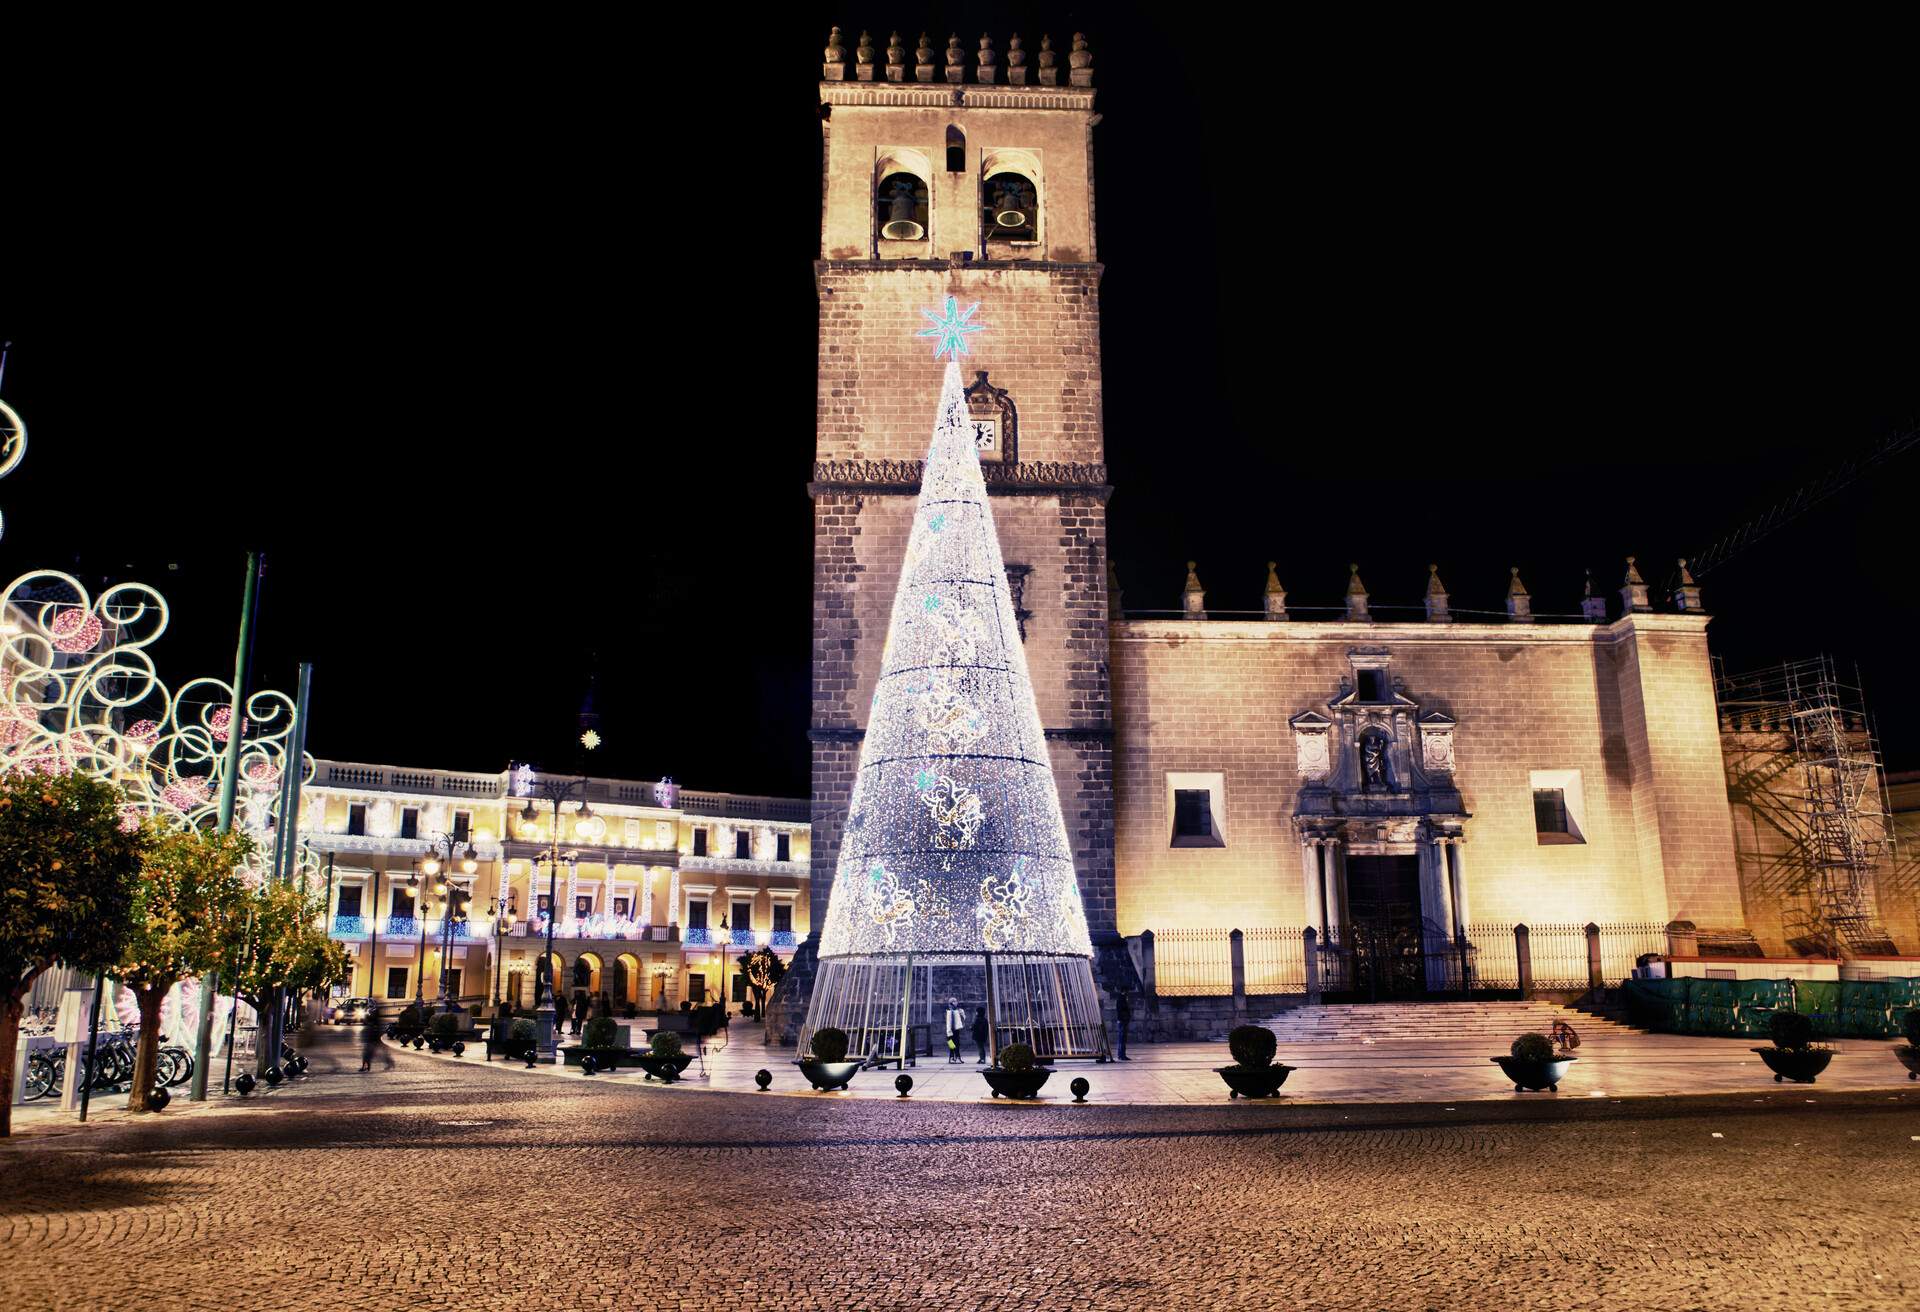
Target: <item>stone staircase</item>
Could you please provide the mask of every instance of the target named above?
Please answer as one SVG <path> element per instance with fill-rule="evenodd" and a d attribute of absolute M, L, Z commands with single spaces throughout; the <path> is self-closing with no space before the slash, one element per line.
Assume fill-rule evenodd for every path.
<path fill-rule="evenodd" d="M 1584 1041 L 1597 1036 L 1636 1034 L 1630 1027 L 1546 1001 L 1471 1001 L 1467 1002 L 1328 1004 L 1297 1007 L 1264 1022 L 1281 1044 L 1338 1043 L 1434 1042 L 1476 1040 L 1504 1047 L 1522 1032 L 1547 1033 L 1556 1020 L 1571 1024 Z"/>

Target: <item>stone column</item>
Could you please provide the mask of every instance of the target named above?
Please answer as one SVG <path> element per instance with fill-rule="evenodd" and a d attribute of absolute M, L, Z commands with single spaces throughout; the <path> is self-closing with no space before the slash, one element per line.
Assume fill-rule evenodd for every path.
<path fill-rule="evenodd" d="M 1319 840 L 1303 836 L 1301 844 L 1305 899 L 1305 923 L 1319 933 L 1325 932 L 1325 899 L 1320 867 Z"/>
<path fill-rule="evenodd" d="M 1463 839 L 1453 836 L 1445 844 L 1445 849 L 1449 856 L 1452 899 L 1455 917 L 1455 933 L 1458 938 L 1467 938 L 1470 916 L 1467 879 L 1464 864 Z"/>
<path fill-rule="evenodd" d="M 1448 949 L 1452 940 L 1453 913 L 1449 874 L 1442 842 L 1436 839 L 1421 849 L 1419 861 L 1423 922 L 1421 929 L 1427 987 L 1435 992 L 1448 988 Z"/>
<path fill-rule="evenodd" d="M 1321 843 L 1326 929 L 1329 939 L 1336 943 L 1342 943 L 1345 937 L 1343 930 L 1345 918 L 1345 877 L 1344 846 L 1341 840 L 1331 837 Z"/>

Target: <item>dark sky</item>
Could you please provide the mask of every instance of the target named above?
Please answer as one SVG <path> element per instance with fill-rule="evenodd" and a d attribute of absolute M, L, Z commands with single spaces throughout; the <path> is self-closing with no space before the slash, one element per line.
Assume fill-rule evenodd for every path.
<path fill-rule="evenodd" d="M 1650 580 L 1823 470 L 1919 420 L 1909 113 L 1891 29 L 1568 29 L 1368 18 L 1340 31 L 1266 16 L 1180 22 L 1106 5 L 796 11 L 749 27 L 262 33 L 243 62 L 184 48 L 169 59 L 84 60 L 75 75 L 17 91 L 0 333 L 15 342 L 2 393 L 32 425 L 30 458 L 1 488 L 0 573 L 47 565 L 158 582 L 177 607 L 161 658 L 173 678 L 228 672 L 245 547 L 268 549 L 259 673 L 290 688 L 297 659 L 316 662 L 311 749 L 321 756 L 476 769 L 562 753 L 589 667 L 597 661 L 605 746 L 595 771 L 737 790 L 805 793 L 818 142 L 815 84 L 827 27 L 978 35 L 1090 33 L 1105 120 L 1096 131 L 1111 538 L 1130 608 L 1174 607 L 1191 556 L 1217 608 L 1255 608 L 1269 557 L 1299 606 L 1335 605 L 1355 559 L 1379 604 L 1418 603 L 1428 561 L 1439 561 L 1457 607 L 1495 607 L 1516 564 L 1543 613 L 1574 610 L 1584 567 L 1610 589 L 1633 551 Z M 1920 766 L 1920 700 L 1904 668 L 1920 615 L 1912 539 L 1920 455 L 1911 452 L 1704 580 L 1718 651 L 1736 668 L 1825 651 L 1861 669 L 1894 764 Z"/>

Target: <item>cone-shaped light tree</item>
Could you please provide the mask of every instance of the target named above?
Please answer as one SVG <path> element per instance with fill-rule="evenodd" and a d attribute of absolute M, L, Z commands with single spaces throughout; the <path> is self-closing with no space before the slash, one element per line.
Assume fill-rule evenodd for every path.
<path fill-rule="evenodd" d="M 858 1054 L 898 1055 L 912 1025 L 940 1021 L 950 997 L 993 1015 L 995 1045 L 1018 1037 L 1046 1055 L 1102 1055 L 1106 1050 L 1090 968 L 1091 947 L 1068 840 L 956 360 L 949 360 L 845 824 L 820 947 L 820 971 L 801 1044 L 824 1025 L 847 1029 Z M 971 310 L 957 316 L 949 299 L 941 346 L 962 355 Z"/>

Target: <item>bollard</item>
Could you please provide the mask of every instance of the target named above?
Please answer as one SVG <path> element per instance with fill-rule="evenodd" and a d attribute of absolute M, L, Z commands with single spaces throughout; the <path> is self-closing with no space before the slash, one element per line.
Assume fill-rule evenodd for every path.
<path fill-rule="evenodd" d="M 1530 952 L 1530 932 L 1525 924 L 1518 924 L 1514 928 L 1518 983 L 1522 999 L 1530 1001 L 1533 996 L 1533 973 Z"/>

